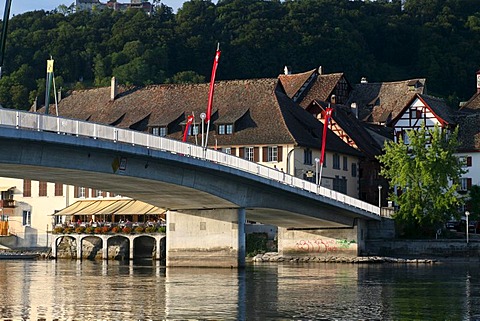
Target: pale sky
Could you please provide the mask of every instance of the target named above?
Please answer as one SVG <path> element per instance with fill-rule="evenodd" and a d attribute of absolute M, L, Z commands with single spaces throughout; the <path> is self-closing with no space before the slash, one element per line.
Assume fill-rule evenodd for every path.
<path fill-rule="evenodd" d="M 68 6 L 75 2 L 75 0 L 12 0 L 11 11 L 11 15 L 13 15 L 31 11 L 44 9 L 45 10 L 52 10 L 59 6 L 63 4 Z M 183 4 L 184 0 L 164 0 L 161 2 L 168 6 L 173 8 L 174 12 Z M 0 0 L 0 12 L 1 14 L 0 19 L 4 19 L 3 18 L 6 0 Z M 124 3 L 129 3 L 131 0 L 120 0 L 117 2 Z M 106 0 L 100 0 L 100 2 L 105 3 L 108 1 Z"/>

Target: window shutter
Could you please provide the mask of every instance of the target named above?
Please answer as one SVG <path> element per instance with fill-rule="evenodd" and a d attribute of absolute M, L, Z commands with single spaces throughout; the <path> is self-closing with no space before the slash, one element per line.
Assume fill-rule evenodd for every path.
<path fill-rule="evenodd" d="M 245 151 L 244 147 L 240 147 L 242 148 L 239 148 L 239 157 L 241 158 L 245 158 L 244 155 L 244 149 Z"/>
<path fill-rule="evenodd" d="M 279 162 L 282 162 L 283 158 L 283 147 L 281 146 L 277 146 L 277 159 L 278 157 L 277 161 Z"/>
<path fill-rule="evenodd" d="M 106 191 L 102 191 L 102 195 L 103 197 L 107 197 L 107 192 Z"/>
<path fill-rule="evenodd" d="M 31 180 L 29 180 L 25 179 L 23 182 L 23 196 L 26 197 L 31 197 Z"/>
<path fill-rule="evenodd" d="M 237 156 L 236 153 L 236 148 L 232 147 L 231 150 L 231 155 L 233 156 Z"/>
<path fill-rule="evenodd" d="M 472 157 L 470 156 L 468 156 L 466 160 L 467 165 L 466 163 L 466 165 L 470 167 L 471 165 L 472 167 Z"/>
<path fill-rule="evenodd" d="M 79 189 L 81 189 L 77 186 L 75 186 L 74 189 L 74 198 L 79 198 Z"/>
<path fill-rule="evenodd" d="M 467 190 L 470 190 L 472 186 L 472 178 L 467 178 Z"/>
<path fill-rule="evenodd" d="M 97 193 L 96 189 L 92 189 L 92 197 L 97 197 Z"/>
<path fill-rule="evenodd" d="M 268 148 L 269 147 L 266 146 L 262 147 L 262 153 L 263 151 L 262 160 L 263 162 L 267 162 L 268 160 Z"/>
<path fill-rule="evenodd" d="M 259 147 L 254 147 L 254 162 L 258 162 L 259 160 Z"/>
<path fill-rule="evenodd" d="M 41 181 L 39 183 L 39 196 L 47 196 L 47 182 Z"/>

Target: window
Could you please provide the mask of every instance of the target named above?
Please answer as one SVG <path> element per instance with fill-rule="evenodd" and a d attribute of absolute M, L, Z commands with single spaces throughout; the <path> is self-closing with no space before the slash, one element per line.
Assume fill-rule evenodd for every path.
<path fill-rule="evenodd" d="M 470 190 L 470 189 L 472 185 L 472 179 L 470 178 L 462 178 L 460 179 L 460 183 L 459 190 L 461 191 L 465 191 Z"/>
<path fill-rule="evenodd" d="M 351 171 L 352 173 L 351 172 L 352 177 L 357 177 L 357 165 L 356 163 L 352 163 L 351 166 Z"/>
<path fill-rule="evenodd" d="M 340 169 L 340 156 L 338 154 L 334 154 L 333 157 L 333 169 Z"/>
<path fill-rule="evenodd" d="M 217 133 L 220 135 L 226 135 L 224 134 L 230 135 L 228 134 L 233 134 L 233 124 L 220 124 L 222 125 L 217 125 Z"/>
<path fill-rule="evenodd" d="M 229 147 L 226 148 L 222 148 L 222 152 L 226 153 L 227 154 L 231 155 L 232 150 L 230 149 L 232 148 L 227 148 Z"/>
<path fill-rule="evenodd" d="M 411 108 L 413 109 L 410 109 L 410 115 L 411 119 L 420 119 L 421 117 L 421 111 L 415 108 Z"/>
<path fill-rule="evenodd" d="M 190 131 L 189 135 L 198 135 L 199 133 L 199 126 L 198 124 L 194 124 L 190 126 Z"/>
<path fill-rule="evenodd" d="M 336 175 L 333 181 L 333 190 L 346 194 L 347 192 L 347 181 L 345 177 L 340 178 L 338 175 Z"/>
<path fill-rule="evenodd" d="M 55 183 L 55 194 L 53 195 L 58 196 L 63 196 L 63 184 L 59 183 Z"/>
<path fill-rule="evenodd" d="M 312 151 L 309 149 L 304 149 L 304 164 L 307 165 L 312 165 Z"/>
<path fill-rule="evenodd" d="M 227 125 L 226 126 L 226 134 L 233 134 L 233 124 L 229 124 Z"/>
<path fill-rule="evenodd" d="M 278 161 L 278 150 L 277 146 L 269 146 L 267 152 L 267 161 L 270 162 L 274 162 Z"/>
<path fill-rule="evenodd" d="M 31 197 L 31 180 L 26 180 L 26 178 L 23 182 L 23 197 Z"/>
<path fill-rule="evenodd" d="M 39 195 L 40 197 L 44 197 L 47 196 L 47 182 L 44 182 L 40 181 L 39 184 Z"/>
<path fill-rule="evenodd" d="M 306 171 L 303 175 L 303 179 L 310 182 L 315 183 L 316 178 L 315 176 L 315 172 L 310 170 L 308 171 Z"/>
<path fill-rule="evenodd" d="M 100 190 L 96 190 L 95 197 L 103 197 L 104 196 L 102 191 Z"/>
<path fill-rule="evenodd" d="M 244 159 L 248 160 L 249 161 L 254 161 L 254 148 L 252 147 L 245 147 L 245 152 Z"/>
<path fill-rule="evenodd" d="M 348 158 L 347 156 L 343 156 L 343 170 L 348 171 Z"/>
<path fill-rule="evenodd" d="M 472 165 L 472 157 L 470 156 L 462 156 L 458 158 L 460 159 L 459 160 L 463 167 L 471 167 Z"/>
<path fill-rule="evenodd" d="M 217 130 L 217 131 L 219 135 L 224 135 L 225 133 L 225 125 L 218 125 Z"/>
<path fill-rule="evenodd" d="M 152 135 L 164 137 L 167 135 L 167 128 L 165 127 L 152 127 Z"/>
<path fill-rule="evenodd" d="M 78 193 L 78 197 L 81 198 L 85 198 L 86 196 L 86 188 L 84 187 L 79 187 Z"/>
<path fill-rule="evenodd" d="M 31 224 L 31 212 L 29 211 L 24 210 L 23 213 L 23 226 L 30 226 Z"/>

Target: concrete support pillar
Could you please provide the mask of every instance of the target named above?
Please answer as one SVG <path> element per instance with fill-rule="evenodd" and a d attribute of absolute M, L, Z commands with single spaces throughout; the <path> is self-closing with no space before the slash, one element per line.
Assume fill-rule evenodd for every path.
<path fill-rule="evenodd" d="M 178 212 L 169 211 L 167 215 L 167 234 L 166 249 L 167 255 L 166 266 L 203 267 L 243 267 L 245 263 L 245 209 L 217 209 L 215 210 L 193 210 Z"/>
<path fill-rule="evenodd" d="M 365 241 L 362 239 L 364 232 L 356 223 L 354 227 L 348 228 L 322 229 L 308 230 L 291 230 L 284 228 L 278 228 L 278 248 L 279 254 L 283 256 L 300 257 L 330 257 L 334 256 L 339 257 L 354 257 L 358 256 L 364 247 Z"/>
<path fill-rule="evenodd" d="M 102 255 L 104 260 L 108 260 L 108 237 L 102 237 L 103 246 L 102 247 Z"/>
<path fill-rule="evenodd" d="M 156 260 L 160 260 L 161 258 L 161 240 L 162 238 L 157 236 L 156 239 Z"/>
<path fill-rule="evenodd" d="M 77 260 L 81 260 L 82 258 L 82 238 L 80 237 L 76 237 L 77 247 Z"/>
<path fill-rule="evenodd" d="M 134 259 L 134 239 L 130 237 L 128 237 L 129 241 L 129 259 L 132 260 Z"/>
<path fill-rule="evenodd" d="M 52 239 L 52 246 L 51 244 L 52 252 L 52 257 L 56 258 L 57 256 L 57 246 L 59 237 L 53 236 Z"/>

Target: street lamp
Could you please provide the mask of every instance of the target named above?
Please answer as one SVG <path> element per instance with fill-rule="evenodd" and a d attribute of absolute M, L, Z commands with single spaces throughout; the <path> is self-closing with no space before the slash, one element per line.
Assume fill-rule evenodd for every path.
<path fill-rule="evenodd" d="M 470 212 L 468 211 L 465 212 L 466 220 L 466 242 L 468 245 L 469 241 L 469 218 Z"/>
<path fill-rule="evenodd" d="M 315 180 L 317 187 L 319 184 L 319 160 L 320 162 L 319 158 L 316 158 L 314 159 L 315 163 L 315 174 L 316 174 L 315 176 L 316 180 Z"/>
<path fill-rule="evenodd" d="M 380 185 L 378 185 L 379 194 L 378 199 L 378 207 L 381 208 L 381 194 L 382 186 Z"/>
<path fill-rule="evenodd" d="M 202 135 L 201 142 L 201 146 L 204 147 L 204 123 L 206 116 L 205 112 L 200 114 L 201 122 L 201 137 Z"/>

